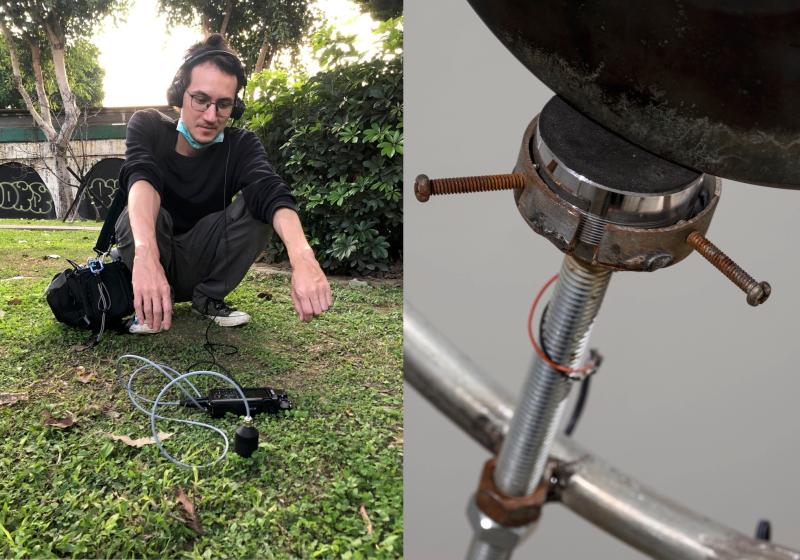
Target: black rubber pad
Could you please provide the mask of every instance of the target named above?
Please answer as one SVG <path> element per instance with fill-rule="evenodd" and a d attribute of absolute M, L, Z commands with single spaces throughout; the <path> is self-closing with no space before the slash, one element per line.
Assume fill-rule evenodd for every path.
<path fill-rule="evenodd" d="M 672 193 L 696 179 L 700 173 L 665 160 L 631 143 L 596 123 L 573 108 L 556 95 L 546 104 L 541 113 L 539 123 L 540 134 L 548 147 L 567 167 L 594 182 L 614 190 L 655 195 Z"/>

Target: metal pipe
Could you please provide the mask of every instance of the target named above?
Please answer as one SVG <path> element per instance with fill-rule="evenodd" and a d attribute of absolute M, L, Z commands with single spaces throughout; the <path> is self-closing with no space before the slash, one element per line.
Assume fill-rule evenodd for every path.
<path fill-rule="evenodd" d="M 800 560 L 800 552 L 751 538 L 694 512 L 656 493 L 597 458 L 570 439 L 557 437 L 551 450 L 551 458 L 559 462 L 560 498 L 564 505 L 585 519 L 613 536 L 653 557 L 675 560 L 737 560 L 744 558 L 755 560 Z M 404 310 L 404 377 L 411 385 L 470 436 L 492 453 L 496 453 L 509 426 L 513 408 L 512 398 L 481 373 L 473 363 L 425 321 L 413 307 L 406 303 Z"/>

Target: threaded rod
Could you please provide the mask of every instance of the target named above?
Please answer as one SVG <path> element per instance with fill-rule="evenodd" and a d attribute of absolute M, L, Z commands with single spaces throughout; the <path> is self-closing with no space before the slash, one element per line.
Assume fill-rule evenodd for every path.
<path fill-rule="evenodd" d="M 525 175 L 520 173 L 505 174 L 432 179 L 424 174 L 417 176 L 414 185 L 415 196 L 421 202 L 425 202 L 433 195 L 468 193 L 499 190 L 518 189 L 523 188 L 525 183 Z"/>
<path fill-rule="evenodd" d="M 766 282 L 758 282 L 709 240 L 699 232 L 693 231 L 687 238 L 687 243 L 728 278 L 747 295 L 747 302 L 752 306 L 760 305 L 767 300 L 771 292 L 771 285 Z"/>

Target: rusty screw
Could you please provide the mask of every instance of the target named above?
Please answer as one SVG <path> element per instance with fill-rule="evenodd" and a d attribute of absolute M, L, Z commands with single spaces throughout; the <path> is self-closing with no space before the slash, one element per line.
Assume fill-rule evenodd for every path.
<path fill-rule="evenodd" d="M 524 175 L 520 173 L 464 177 L 432 179 L 423 174 L 417 176 L 414 185 L 415 196 L 421 202 L 426 202 L 431 195 L 465 193 L 523 188 L 525 183 Z"/>
<path fill-rule="evenodd" d="M 687 243 L 724 274 L 737 286 L 747 294 L 747 302 L 752 306 L 760 305 L 767 300 L 771 292 L 771 285 L 765 281 L 757 282 L 722 251 L 700 233 L 694 230 L 687 238 Z"/>

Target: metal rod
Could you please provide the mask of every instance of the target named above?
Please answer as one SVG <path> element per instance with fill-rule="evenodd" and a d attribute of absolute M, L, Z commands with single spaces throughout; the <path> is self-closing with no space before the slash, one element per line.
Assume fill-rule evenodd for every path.
<path fill-rule="evenodd" d="M 558 436 L 549 455 L 561 465 L 558 471 L 562 487 L 559 497 L 565 506 L 608 533 L 653 557 L 674 560 L 737 560 L 744 558 L 755 560 L 800 560 L 800 552 L 755 539 L 722 525 L 661 496 L 597 458 L 570 439 Z M 510 424 L 513 403 L 511 398 L 478 370 L 473 363 L 425 321 L 407 302 L 404 311 L 404 377 L 411 385 L 470 436 L 492 453 L 497 451 Z"/>
<path fill-rule="evenodd" d="M 499 490 L 511 497 L 530 493 L 540 481 L 548 456 L 549 448 L 555 435 L 571 386 L 571 381 L 536 354 L 533 361 L 505 442 L 499 454 L 494 478 Z M 566 255 L 542 331 L 542 345 L 552 361 L 568 367 L 575 367 L 580 363 L 587 345 L 591 328 L 601 304 L 611 276 L 611 271 L 584 263 Z"/>

